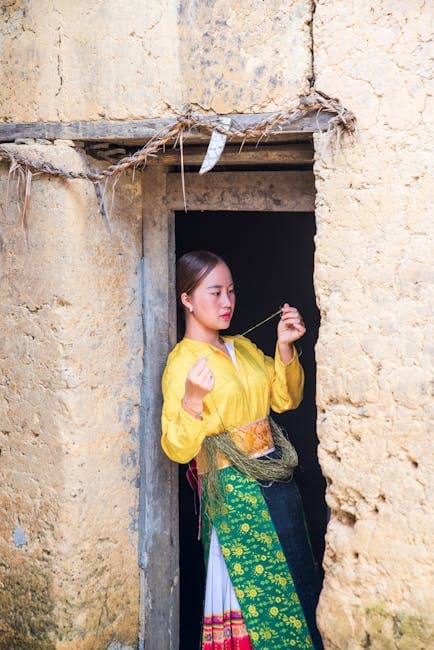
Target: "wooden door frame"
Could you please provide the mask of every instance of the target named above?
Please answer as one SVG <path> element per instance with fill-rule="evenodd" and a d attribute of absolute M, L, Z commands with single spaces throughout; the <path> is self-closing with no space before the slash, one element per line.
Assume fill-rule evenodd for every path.
<path fill-rule="evenodd" d="M 141 463 L 139 561 L 141 580 L 140 633 L 139 650 L 179 650 L 179 580 L 178 481 L 178 466 L 165 457 L 161 449 L 161 378 L 167 355 L 176 341 L 175 252 L 175 211 L 183 209 L 184 201 L 180 174 L 170 173 L 168 167 L 157 165 L 143 171 L 143 303 L 144 361 L 142 390 Z M 230 177 L 226 177 L 224 172 L 209 172 L 204 178 L 195 173 L 185 175 L 187 207 L 192 211 L 217 210 L 250 211 L 254 205 L 256 211 L 314 212 L 314 188 L 313 175 L 311 171 L 275 171 L 230 172 Z"/>
<path fill-rule="evenodd" d="M 160 443 L 161 433 L 161 377 L 168 353 L 176 341 L 174 212 L 168 209 L 165 202 L 166 186 L 166 170 L 162 167 L 154 167 L 143 171 L 143 194 L 144 198 L 142 218 L 143 228 L 143 315 L 144 357 L 141 404 L 140 496 L 139 501 L 139 544 L 138 555 L 140 575 L 140 621 L 139 650 L 179 650 L 179 557 L 178 524 L 178 467 L 163 454 Z"/>

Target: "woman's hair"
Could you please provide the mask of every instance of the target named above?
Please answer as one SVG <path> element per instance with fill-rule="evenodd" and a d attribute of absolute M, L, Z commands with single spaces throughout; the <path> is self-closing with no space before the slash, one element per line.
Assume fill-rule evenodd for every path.
<path fill-rule="evenodd" d="M 206 276 L 220 263 L 226 264 L 224 260 L 219 256 L 209 251 L 203 250 L 195 250 L 187 253 L 180 257 L 177 263 L 176 278 L 176 294 L 179 307 L 182 307 L 181 298 L 182 293 L 191 293 Z"/>

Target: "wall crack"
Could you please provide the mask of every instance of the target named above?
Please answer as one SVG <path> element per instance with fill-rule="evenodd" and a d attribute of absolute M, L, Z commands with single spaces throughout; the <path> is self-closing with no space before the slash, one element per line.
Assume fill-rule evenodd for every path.
<path fill-rule="evenodd" d="M 57 72 L 59 80 L 59 85 L 57 90 L 55 94 L 56 98 L 59 95 L 62 89 L 63 83 L 63 74 L 61 54 L 60 49 L 61 51 L 62 40 L 60 31 L 60 27 L 59 30 L 57 45 L 59 49 L 59 51 L 57 55 Z"/>
<path fill-rule="evenodd" d="M 315 88 L 315 61 L 314 38 L 314 18 L 316 10 L 316 4 L 315 0 L 311 0 L 311 14 L 309 23 L 310 39 L 311 64 L 311 75 L 308 79 L 310 88 Z"/>

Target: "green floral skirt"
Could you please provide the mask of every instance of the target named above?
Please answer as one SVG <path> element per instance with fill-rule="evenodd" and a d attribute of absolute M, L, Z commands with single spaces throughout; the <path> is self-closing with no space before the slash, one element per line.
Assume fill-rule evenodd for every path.
<path fill-rule="evenodd" d="M 286 558 L 259 484 L 232 467 L 219 470 L 219 483 L 222 496 L 221 501 L 211 504 L 207 496 L 206 475 L 203 480 L 202 499 L 202 536 L 207 559 L 212 528 L 214 526 L 231 580 L 254 650 L 287 650 L 292 647 L 300 650 L 314 648 L 311 636 Z"/>

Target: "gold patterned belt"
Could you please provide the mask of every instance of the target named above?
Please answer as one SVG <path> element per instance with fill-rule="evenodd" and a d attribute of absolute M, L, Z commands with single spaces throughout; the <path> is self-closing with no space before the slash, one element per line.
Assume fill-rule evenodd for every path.
<path fill-rule="evenodd" d="M 267 417 L 239 427 L 230 433 L 233 442 L 247 455 L 251 458 L 259 457 L 269 452 L 274 449 L 274 444 L 269 419 Z M 205 450 L 202 448 L 195 458 L 198 474 L 207 474 L 208 466 Z M 227 457 L 221 452 L 217 452 L 216 465 L 218 470 L 228 467 L 232 464 Z"/>

